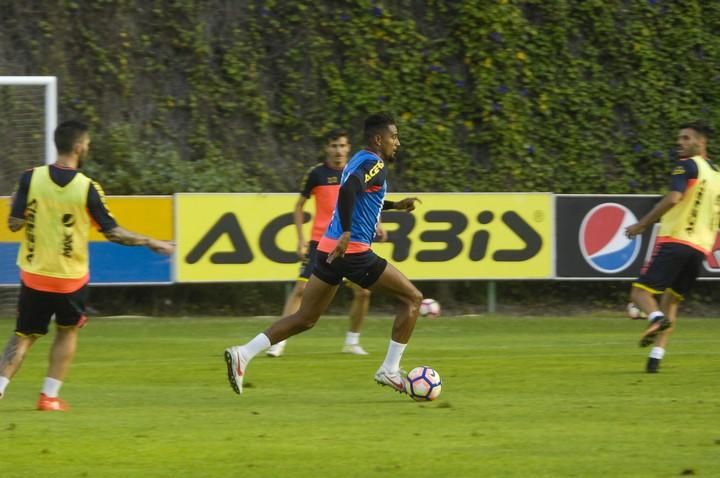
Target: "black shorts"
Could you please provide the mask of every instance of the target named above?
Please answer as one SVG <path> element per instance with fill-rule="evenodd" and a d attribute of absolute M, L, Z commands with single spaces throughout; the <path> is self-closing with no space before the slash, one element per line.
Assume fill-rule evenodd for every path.
<path fill-rule="evenodd" d="M 21 283 L 18 305 L 18 314 L 15 332 L 20 335 L 44 335 L 48 333 L 48 327 L 51 319 L 54 314 L 56 324 L 61 327 L 83 326 L 86 321 L 85 308 L 88 292 L 87 284 L 76 291 L 71 293 L 59 293 L 39 291 L 28 287 Z"/>
<path fill-rule="evenodd" d="M 342 281 L 345 278 L 365 289 L 369 288 L 377 281 L 384 271 L 387 265 L 387 261 L 376 255 L 371 249 L 360 253 L 347 254 L 343 257 L 337 258 L 331 263 L 327 263 L 328 254 L 320 251 L 317 252 L 315 265 L 313 274 L 325 282 L 332 285 L 339 285 Z"/>
<path fill-rule="evenodd" d="M 300 269 L 298 280 L 302 280 L 303 279 L 308 280 L 313 271 L 314 265 L 317 252 L 318 241 L 310 241 L 308 244 L 308 249 L 303 259 Z"/>
<path fill-rule="evenodd" d="M 653 293 L 659 294 L 669 289 L 681 296 L 687 293 L 697 280 L 705 254 L 689 246 L 678 243 L 663 243 L 656 245 L 651 258 L 641 271 L 640 277 L 633 285 L 638 286 Z"/>

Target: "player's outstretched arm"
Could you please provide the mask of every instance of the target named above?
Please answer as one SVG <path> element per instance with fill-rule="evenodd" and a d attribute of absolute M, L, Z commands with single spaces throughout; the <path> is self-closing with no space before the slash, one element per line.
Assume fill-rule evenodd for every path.
<path fill-rule="evenodd" d="M 383 206 L 383 210 L 391 209 L 404 211 L 408 212 L 412 212 L 415 208 L 415 202 L 422 203 L 420 199 L 416 197 L 409 197 L 396 202 L 389 201 L 385 201 Z"/>
<path fill-rule="evenodd" d="M 165 255 L 170 255 L 174 252 L 175 246 L 171 242 L 158 240 L 127 230 L 119 226 L 118 226 L 104 233 L 105 237 L 110 241 L 116 243 L 129 246 L 145 246 L 157 253 Z"/>
<path fill-rule="evenodd" d="M 635 224 L 628 226 L 625 231 L 626 236 L 631 239 L 638 235 L 643 233 L 646 229 L 659 220 L 664 214 L 675 206 L 682 198 L 683 194 L 677 191 L 671 191 L 665 195 L 662 200 L 658 202 L 650 212 L 649 212 Z"/>
<path fill-rule="evenodd" d="M 10 215 L 8 217 L 8 227 L 12 232 L 16 232 L 24 227 L 26 221 L 24 218 L 20 218 Z M 10 198 L 11 212 L 17 198 L 17 193 L 13 192 Z"/>

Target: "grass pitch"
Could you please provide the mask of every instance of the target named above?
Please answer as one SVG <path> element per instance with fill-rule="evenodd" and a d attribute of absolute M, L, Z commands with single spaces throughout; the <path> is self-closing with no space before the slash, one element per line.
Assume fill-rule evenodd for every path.
<path fill-rule="evenodd" d="M 259 356 L 249 366 L 244 395 L 236 396 L 227 384 L 223 348 L 249 339 L 269 324 L 272 319 L 93 319 L 82 333 L 78 355 L 61 395 L 74 407 L 69 413 L 38 412 L 33 409 L 45 371 L 49 337 L 36 344 L 0 404 L 0 474 L 4 477 L 236 477 L 625 477 L 720 476 L 720 320 L 682 319 L 659 375 L 643 374 L 647 351 L 636 346 L 643 324 L 618 318 L 557 318 L 477 317 L 421 319 L 402 363 L 406 369 L 426 363 L 440 371 L 444 390 L 436 402 L 418 403 L 373 382 L 372 375 L 384 357 L 391 322 L 387 316 L 370 318 L 364 328 L 362 342 L 372 355 L 361 357 L 339 354 L 347 322 L 344 318 L 326 317 L 311 331 L 290 340 L 285 356 L 275 359 Z M 0 319 L 0 330 L 12 331 L 13 321 Z"/>

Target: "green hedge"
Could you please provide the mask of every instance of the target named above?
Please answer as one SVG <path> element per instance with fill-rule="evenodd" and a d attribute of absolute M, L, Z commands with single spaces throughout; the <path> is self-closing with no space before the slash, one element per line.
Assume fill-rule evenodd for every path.
<path fill-rule="evenodd" d="M 677 124 L 696 117 L 717 124 L 720 81 L 720 2 L 651 0 L 401 1 L 202 1 L 146 2 L 130 0 L 101 0 L 44 2 L 41 10 L 29 2 L 11 2 L 0 16 L 0 74 L 48 74 L 60 77 L 61 118 L 81 117 L 95 127 L 93 172 L 112 194 L 188 191 L 294 191 L 305 167 L 318 160 L 321 134 L 333 125 L 347 125 L 358 139 L 363 117 L 381 108 L 394 112 L 401 121 L 402 160 L 392 175 L 394 189 L 448 191 L 658 192 L 663 189 Z"/>

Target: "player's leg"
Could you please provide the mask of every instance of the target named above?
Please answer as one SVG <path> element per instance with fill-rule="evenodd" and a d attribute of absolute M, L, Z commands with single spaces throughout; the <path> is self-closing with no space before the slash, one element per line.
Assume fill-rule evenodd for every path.
<path fill-rule="evenodd" d="M 305 331 L 313 327 L 321 315 L 327 308 L 334 297 L 342 277 L 337 277 L 334 284 L 326 282 L 313 275 L 308 282 L 298 311 L 273 323 L 270 327 L 242 346 L 234 346 L 225 350 L 225 358 L 228 369 L 228 377 L 232 388 L 238 393 L 242 393 L 242 384 L 248 363 L 255 356 L 273 344 L 292 336 Z"/>
<path fill-rule="evenodd" d="M 58 398 L 64 379 L 68 372 L 76 353 L 79 329 L 83 327 L 87 320 L 85 313 L 85 305 L 88 294 L 88 286 L 86 285 L 77 291 L 67 294 L 56 294 L 56 315 L 55 319 L 57 326 L 56 336 L 50 349 L 48 371 L 44 380 L 37 406 L 38 410 L 51 411 L 65 411 L 69 409 L 66 403 Z"/>
<path fill-rule="evenodd" d="M 382 385 L 387 385 L 400 392 L 405 393 L 407 388 L 406 380 L 400 369 L 400 362 L 405 349 L 414 329 L 423 295 L 400 271 L 391 264 L 387 263 L 387 265 L 382 273 L 370 288 L 373 292 L 378 291 L 384 291 L 395 298 L 398 302 L 395 319 L 393 325 L 392 334 L 387 353 L 382 365 L 375 374 L 375 380 Z"/>
<path fill-rule="evenodd" d="M 295 284 L 291 293 L 287 298 L 282 311 L 282 317 L 286 317 L 296 312 L 299 308 L 304 292 L 307 283 L 307 279 L 301 278 Z M 278 357 L 283 355 L 287 340 L 281 340 L 267 349 L 266 354 L 272 357 Z"/>
<path fill-rule="evenodd" d="M 306 331 L 313 327 L 322 314 L 327 308 L 332 301 L 338 289 L 339 284 L 330 284 L 313 275 L 307 283 L 299 309 L 294 313 L 277 321 L 270 326 L 264 333 L 272 344 L 292 336 Z"/>
<path fill-rule="evenodd" d="M 58 326 L 55 338 L 50 351 L 48 371 L 43 384 L 37 407 L 39 410 L 50 411 L 65 411 L 69 409 L 66 403 L 58 398 L 64 379 L 68 372 L 77 351 L 78 327 L 74 326 Z"/>
<path fill-rule="evenodd" d="M 664 348 L 667 345 L 669 333 L 673 330 L 677 322 L 679 305 L 684 300 L 683 296 L 679 294 L 672 289 L 668 289 L 662 296 L 660 305 L 662 310 L 672 323 L 672 326 L 659 334 L 655 342 L 655 346 L 660 346 Z"/>
<path fill-rule="evenodd" d="M 0 399 L 4 396 L 6 388 L 13 377 L 19 369 L 27 352 L 32 345 L 37 340 L 38 336 L 32 335 L 18 335 L 17 333 L 12 335 L 8 341 L 0 359 Z"/>
<path fill-rule="evenodd" d="M 673 281 L 663 294 L 660 305 L 662 310 L 671 323 L 671 327 L 658 333 L 654 341 L 654 345 L 649 355 L 646 370 L 650 373 L 657 373 L 662 359 L 664 358 L 670 333 L 675 327 L 677 322 L 679 305 L 683 300 L 685 296 L 693 287 L 699 275 L 705 255 L 696 249 L 683 245 L 678 245 L 675 252 L 676 258 L 675 264 L 678 271 Z"/>
<path fill-rule="evenodd" d="M 296 281 L 295 285 L 292 291 L 288 297 L 284 305 L 282 313 L 282 317 L 284 317 L 292 314 L 298 310 L 300 306 L 307 282 L 308 281 L 304 279 Z"/>
<path fill-rule="evenodd" d="M 651 344 L 659 333 L 671 326 L 670 320 L 665 315 L 654 296 L 663 293 L 663 290 L 649 289 L 644 285 L 639 283 L 633 283 L 631 291 L 630 300 L 636 304 L 641 310 L 645 311 L 650 310 L 651 312 L 646 312 L 647 316 L 647 326 L 642 335 L 639 344 L 642 348 Z"/>
<path fill-rule="evenodd" d="M 419 312 L 419 308 L 423 298 L 422 293 L 395 267 L 392 264 L 388 263 L 384 271 L 370 289 L 373 291 L 383 291 L 396 299 L 398 302 L 396 309 L 396 315 L 392 331 L 392 339 L 400 343 L 407 343 L 412 335 Z"/>
<path fill-rule="evenodd" d="M 58 326 L 56 335 L 50 351 L 47 377 L 61 383 L 64 379 L 76 354 L 78 335 L 78 327 L 74 326 Z M 48 396 L 57 397 L 59 390 L 58 386 L 58 390 L 48 391 L 44 391 Z"/>
<path fill-rule="evenodd" d="M 641 310 L 647 314 L 662 310 L 655 296 L 663 292 L 656 289 L 650 290 L 640 285 L 633 284 L 630 295 L 630 301 L 634 303 Z"/>
<path fill-rule="evenodd" d="M 18 313 L 16 323 L 15 333 L 8 341 L 0 359 L 0 397 L 5 394 L 5 390 L 10 381 L 19 369 L 27 352 L 37 339 L 47 333 L 50 320 L 54 311 L 53 294 L 35 290 L 21 284 L 18 300 Z"/>
<path fill-rule="evenodd" d="M 671 327 L 658 333 L 655 339 L 646 364 L 646 372 L 651 373 L 658 373 L 661 361 L 664 357 L 670 333 L 672 332 L 676 324 L 678 307 L 682 297 L 671 289 L 667 289 L 661 298 L 660 306 L 665 315 L 671 322 Z"/>
<path fill-rule="evenodd" d="M 353 299 L 350 310 L 349 317 L 349 329 L 346 334 L 345 341 L 342 351 L 345 353 L 349 353 L 357 355 L 369 355 L 359 343 L 360 329 L 369 309 L 371 293 L 370 291 L 350 282 L 349 285 L 353 292 Z"/>
<path fill-rule="evenodd" d="M 678 261 L 678 247 L 683 245 L 666 243 L 661 245 L 654 252 L 649 264 L 645 267 L 637 281 L 632 284 L 630 300 L 646 313 L 648 323 L 639 343 L 642 348 L 651 344 L 659 333 L 671 326 L 670 320 L 666 317 L 654 296 L 663 293 L 675 280 L 679 272 Z"/>
<path fill-rule="evenodd" d="M 294 313 L 299 309 L 306 285 L 312 273 L 317 253 L 317 241 L 310 241 L 308 248 L 300 268 L 299 276 L 291 293 L 286 300 L 281 317 L 286 317 Z M 271 357 L 278 357 L 283 354 L 288 340 L 281 340 L 268 348 L 266 354 Z"/>

